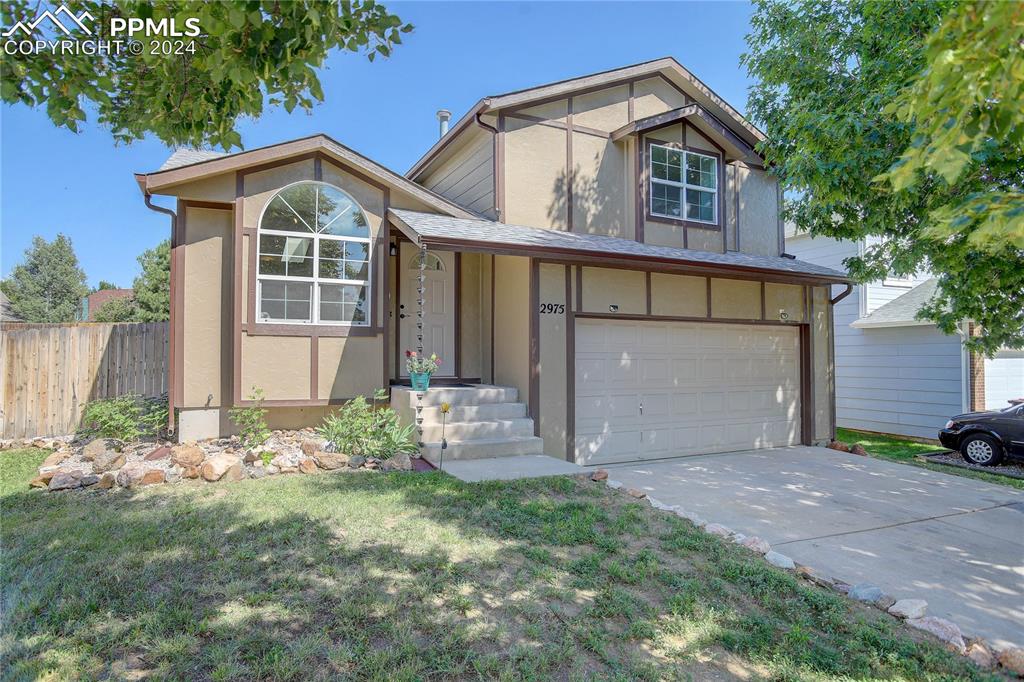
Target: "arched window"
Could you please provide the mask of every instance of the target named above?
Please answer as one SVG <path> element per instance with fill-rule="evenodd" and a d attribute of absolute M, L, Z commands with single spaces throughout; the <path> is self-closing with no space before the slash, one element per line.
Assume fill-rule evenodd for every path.
<path fill-rule="evenodd" d="M 321 182 L 306 181 L 294 184 L 280 190 L 267 204 L 260 220 L 258 234 L 257 319 L 261 322 L 300 324 L 334 324 L 367 326 L 370 319 L 370 273 L 371 245 L 369 224 L 363 211 L 351 197 L 340 189 Z"/>
<path fill-rule="evenodd" d="M 445 272 L 445 266 L 439 256 L 432 252 L 428 252 L 424 261 L 424 270 L 429 271 L 436 271 Z M 409 269 L 414 270 L 418 270 L 420 266 L 420 254 L 416 253 L 412 257 L 409 262 Z"/>

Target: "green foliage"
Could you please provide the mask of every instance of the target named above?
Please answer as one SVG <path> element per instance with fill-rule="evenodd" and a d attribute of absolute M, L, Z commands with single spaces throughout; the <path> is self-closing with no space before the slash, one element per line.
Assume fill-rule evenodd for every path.
<path fill-rule="evenodd" d="M 1020 150 L 1013 151 L 1012 140 L 990 140 L 984 157 L 975 159 L 953 186 L 931 172 L 897 191 L 888 191 L 875 180 L 895 166 L 905 151 L 928 133 L 914 119 L 894 113 L 892 105 L 903 100 L 906 86 L 934 65 L 925 41 L 945 20 L 954 4 L 947 0 L 933 2 L 862 0 L 756 0 L 744 62 L 754 80 L 747 109 L 768 135 L 759 147 L 788 194 L 784 214 L 801 231 L 842 239 L 872 239 L 862 255 L 846 260 L 852 276 L 862 283 L 929 269 L 940 279 L 936 297 L 919 313 L 950 334 L 964 318 L 976 321 L 984 333 L 967 341 L 972 349 L 991 354 L 1000 347 L 1024 345 L 1024 259 L 1019 248 L 979 248 L 968 236 L 986 221 L 953 216 L 964 198 L 1021 186 Z M 964 219 L 976 227 L 942 237 L 931 227 L 948 218 L 965 230 Z M 957 79 L 966 88 L 972 87 L 971 78 Z M 993 73 L 1002 68 L 989 62 Z"/>
<path fill-rule="evenodd" d="M 168 422 L 168 405 L 166 397 L 160 398 L 145 398 L 130 394 L 113 398 L 91 401 L 85 407 L 81 421 L 80 433 L 86 436 L 112 438 L 124 441 L 132 441 L 145 436 L 157 436 L 162 434 Z"/>
<path fill-rule="evenodd" d="M 194 39 L 195 52 L 174 56 L 151 54 L 148 47 L 140 55 L 68 53 L 49 59 L 42 55 L 6 55 L 0 63 L 3 102 L 45 107 L 53 124 L 78 133 L 89 109 L 98 112 L 98 122 L 110 129 L 117 143 L 132 142 L 152 133 L 167 145 L 241 147 L 241 139 L 235 128 L 239 117 L 260 117 L 266 104 L 283 105 L 289 113 L 297 107 L 308 111 L 325 97 L 317 73 L 331 51 L 340 50 L 366 54 L 368 58 L 388 57 L 411 27 L 374 0 L 324 3 L 317 0 L 224 2 L 197 0 L 83 0 L 75 4 L 75 12 L 88 11 L 96 20 L 91 24 L 96 38 L 109 39 L 109 19 L 116 16 L 158 20 L 175 18 L 180 26 L 186 18 L 197 18 L 202 34 Z M 39 6 L 35 0 L 4 0 L 0 5 L 4 27 L 34 17 Z M 71 37 L 81 37 L 82 31 L 76 28 Z"/>
<path fill-rule="evenodd" d="M 1008 246 L 1024 251 L 1024 192 L 1020 165 L 1024 150 L 1024 3 L 986 0 L 955 5 L 927 41 L 925 48 L 928 65 L 886 110 L 900 121 L 915 126 L 915 137 L 890 170 L 880 176 L 896 192 L 938 180 L 952 187 L 979 174 L 1007 180 L 983 191 L 954 194 L 946 205 L 934 209 L 922 234 L 942 241 L 963 233 L 971 247 L 997 253 Z"/>
<path fill-rule="evenodd" d="M 263 408 L 264 392 L 261 388 L 253 387 L 248 399 L 256 404 L 248 407 L 236 407 L 229 410 L 229 419 L 238 427 L 240 437 L 244 445 L 250 448 L 260 446 L 270 438 L 270 432 L 266 420 L 267 410 Z"/>
<path fill-rule="evenodd" d="M 14 267 L 8 278 L 0 282 L 0 290 L 9 297 L 12 312 L 25 322 L 40 323 L 58 323 L 74 321 L 81 305 L 81 300 L 88 292 L 85 274 L 80 267 L 70 239 L 60 233 L 51 243 L 40 236 L 33 237 L 32 245 L 25 251 L 24 262 Z"/>
<path fill-rule="evenodd" d="M 137 315 L 137 307 L 134 302 L 133 298 L 129 296 L 109 300 L 97 309 L 93 316 L 93 320 L 97 322 L 115 323 L 136 321 Z"/>
<path fill-rule="evenodd" d="M 96 288 L 96 291 L 109 290 L 120 288 L 115 284 L 105 280 L 100 280 Z"/>
<path fill-rule="evenodd" d="M 331 443 L 336 451 L 350 455 L 371 456 L 386 459 L 399 452 L 409 452 L 416 449 L 412 438 L 414 430 L 413 425 L 401 426 L 397 413 L 387 407 L 378 407 L 376 402 L 382 398 L 380 390 L 375 394 L 373 405 L 362 396 L 358 396 L 344 404 L 336 413 L 327 415 L 317 429 L 318 433 Z"/>
<path fill-rule="evenodd" d="M 133 286 L 136 311 L 133 320 L 141 322 L 169 321 L 170 313 L 170 240 L 165 240 L 153 248 L 145 251 L 137 258 L 141 268 L 141 274 L 134 279 Z"/>

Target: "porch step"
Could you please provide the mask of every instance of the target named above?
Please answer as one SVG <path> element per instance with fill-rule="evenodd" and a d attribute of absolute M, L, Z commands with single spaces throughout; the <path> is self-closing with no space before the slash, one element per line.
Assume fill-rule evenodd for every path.
<path fill-rule="evenodd" d="M 522 455 L 543 454 L 543 440 L 538 437 L 531 436 L 527 437 L 485 438 L 461 441 L 448 440 L 448 447 L 444 452 L 445 461 L 480 459 Z M 427 442 L 421 452 L 422 456 L 434 465 L 440 460 L 441 448 L 441 442 Z"/>
<path fill-rule="evenodd" d="M 488 403 L 477 405 L 452 405 L 447 418 L 449 423 L 458 422 L 517 419 L 527 416 L 526 404 L 511 402 L 509 403 Z M 422 413 L 425 423 L 441 420 L 440 406 L 423 407 Z"/>
<path fill-rule="evenodd" d="M 449 421 L 443 427 L 443 432 L 449 441 L 465 441 L 481 439 L 534 436 L 534 421 L 529 418 L 465 421 Z M 440 442 L 442 435 L 442 421 L 425 418 L 423 425 L 424 429 L 423 436 L 425 442 Z"/>
<path fill-rule="evenodd" d="M 518 398 L 517 388 L 511 387 L 480 385 L 459 387 L 434 387 L 425 392 L 423 396 L 423 406 L 438 406 L 446 402 L 453 406 L 478 405 L 501 403 L 515 403 Z M 399 402 L 404 407 L 415 407 L 417 403 L 417 393 L 408 387 L 393 387 L 392 392 L 392 402 Z"/>

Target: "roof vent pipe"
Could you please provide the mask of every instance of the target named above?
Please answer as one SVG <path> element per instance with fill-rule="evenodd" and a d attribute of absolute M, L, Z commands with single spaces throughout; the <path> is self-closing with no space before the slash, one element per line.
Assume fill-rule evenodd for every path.
<path fill-rule="evenodd" d="M 442 109 L 437 111 L 436 115 L 439 122 L 439 137 L 443 138 L 447 134 L 449 127 L 449 123 L 451 116 L 451 112 L 445 109 Z"/>

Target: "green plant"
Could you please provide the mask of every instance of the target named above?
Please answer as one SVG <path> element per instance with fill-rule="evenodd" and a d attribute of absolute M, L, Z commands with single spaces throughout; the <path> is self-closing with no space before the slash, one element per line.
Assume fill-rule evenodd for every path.
<path fill-rule="evenodd" d="M 397 453 L 415 449 L 412 439 L 413 425 L 402 426 L 396 413 L 388 407 L 382 407 L 377 403 L 386 397 L 386 391 L 375 392 L 372 404 L 362 396 L 358 396 L 344 405 L 335 413 L 327 415 L 316 431 L 331 443 L 336 451 L 352 455 L 371 456 L 385 460 Z"/>
<path fill-rule="evenodd" d="M 127 441 L 135 440 L 144 436 L 156 436 L 162 433 L 168 421 L 168 410 L 166 397 L 160 398 L 145 398 L 132 394 L 112 398 L 92 401 L 87 404 L 83 412 L 80 433 L 87 436 L 96 436 Z"/>
<path fill-rule="evenodd" d="M 255 404 L 248 407 L 236 407 L 229 410 L 229 418 L 238 428 L 243 444 L 247 447 L 258 447 L 267 441 L 270 435 L 270 431 L 265 418 L 267 410 L 263 408 L 264 394 L 262 389 L 254 386 L 248 399 Z"/>
<path fill-rule="evenodd" d="M 432 353 L 430 356 L 419 355 L 416 351 L 410 351 L 405 351 L 407 372 L 421 374 L 433 374 L 438 370 L 442 363 L 441 359 L 437 355 Z"/>
<path fill-rule="evenodd" d="M 265 466 L 269 466 L 275 456 L 275 453 L 270 451 L 264 451 L 260 453 L 260 457 L 264 465 Z"/>

